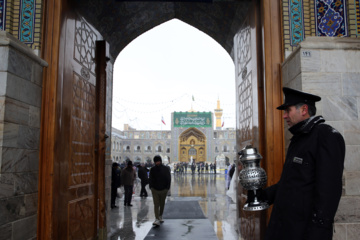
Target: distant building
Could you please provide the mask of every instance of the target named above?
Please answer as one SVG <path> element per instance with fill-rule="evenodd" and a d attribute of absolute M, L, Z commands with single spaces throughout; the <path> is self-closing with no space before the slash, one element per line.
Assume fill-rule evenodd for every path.
<path fill-rule="evenodd" d="M 220 108 L 220 102 L 218 99 L 217 109 L 215 109 L 216 121 L 216 131 L 213 126 L 214 120 L 214 114 L 211 112 L 197 112 L 192 110 L 185 112 L 173 112 L 171 118 L 171 131 L 160 131 L 138 130 L 131 128 L 126 124 L 124 126 L 124 131 L 112 128 L 112 149 L 111 153 L 113 161 L 120 162 L 131 160 L 135 163 L 151 163 L 154 156 L 158 155 L 162 156 L 164 163 L 185 162 L 193 162 L 197 163 L 201 162 L 214 163 L 221 167 L 228 163 L 232 163 L 237 157 L 236 140 L 236 136 L 235 129 L 231 128 L 223 130 L 221 121 L 222 111 Z"/>

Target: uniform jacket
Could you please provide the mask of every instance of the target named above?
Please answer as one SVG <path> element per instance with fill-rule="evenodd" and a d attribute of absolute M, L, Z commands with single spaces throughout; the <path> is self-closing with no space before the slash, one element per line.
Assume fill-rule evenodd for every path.
<path fill-rule="evenodd" d="M 289 130 L 293 135 L 288 150 L 280 181 L 276 184 L 263 190 L 262 196 L 271 204 L 274 204 L 266 234 L 265 240 L 332 240 L 332 234 L 334 217 L 338 207 L 342 191 L 342 177 L 344 165 L 345 149 L 345 143 L 343 138 L 340 133 L 330 126 L 324 123 L 326 121 L 320 116 L 312 117 L 293 126 Z"/>
<path fill-rule="evenodd" d="M 171 181 L 171 177 L 170 173 L 169 168 L 161 164 L 161 165 L 158 166 L 156 165 L 150 169 L 149 178 L 149 187 L 158 190 L 170 189 Z"/>

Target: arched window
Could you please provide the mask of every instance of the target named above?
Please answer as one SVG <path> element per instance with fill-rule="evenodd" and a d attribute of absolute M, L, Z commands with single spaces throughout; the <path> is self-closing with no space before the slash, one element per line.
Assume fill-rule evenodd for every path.
<path fill-rule="evenodd" d="M 162 152 L 162 146 L 160 144 L 156 146 L 155 152 L 159 153 Z"/>
<path fill-rule="evenodd" d="M 189 155 L 196 155 L 196 151 L 197 152 L 195 148 L 190 148 L 189 151 Z"/>
<path fill-rule="evenodd" d="M 141 148 L 138 144 L 137 146 L 135 146 L 134 152 L 140 153 L 141 152 Z"/>
<path fill-rule="evenodd" d="M 149 153 L 152 152 L 151 147 L 149 144 L 145 149 L 145 152 Z"/>
<path fill-rule="evenodd" d="M 130 147 L 131 146 L 128 145 L 124 146 L 125 153 L 126 152 L 130 152 Z"/>
<path fill-rule="evenodd" d="M 184 153 L 185 155 L 186 148 L 182 148 L 181 150 L 183 155 Z"/>

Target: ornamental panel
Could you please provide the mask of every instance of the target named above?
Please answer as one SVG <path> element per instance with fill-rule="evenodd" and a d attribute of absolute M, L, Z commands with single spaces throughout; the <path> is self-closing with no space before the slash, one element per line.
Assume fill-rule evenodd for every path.
<path fill-rule="evenodd" d="M 316 36 L 326 36 L 330 37 L 341 36 L 348 36 L 347 21 L 346 17 L 347 15 L 346 4 L 345 0 L 316 0 L 315 3 L 316 28 Z"/>

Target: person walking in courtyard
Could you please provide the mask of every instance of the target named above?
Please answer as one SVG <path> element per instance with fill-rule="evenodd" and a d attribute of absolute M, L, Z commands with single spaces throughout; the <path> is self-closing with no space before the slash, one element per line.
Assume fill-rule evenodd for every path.
<path fill-rule="evenodd" d="M 160 226 L 160 223 L 165 222 L 162 218 L 163 213 L 167 194 L 170 188 L 171 182 L 171 176 L 170 172 L 168 168 L 162 164 L 162 160 L 161 156 L 157 155 L 153 158 L 155 166 L 150 169 L 149 180 L 149 186 L 151 190 L 153 198 L 155 218 L 153 225 L 156 226 Z"/>
<path fill-rule="evenodd" d="M 259 197 L 273 205 L 272 211 L 265 238 L 267 240 L 332 240 L 334 218 L 342 193 L 342 176 L 344 167 L 345 143 L 341 134 L 331 126 L 326 124 L 323 116 L 315 116 L 316 112 L 315 103 L 322 99 L 318 96 L 288 88 L 283 88 L 286 102 L 276 109 L 285 111 L 283 116 L 293 136 L 289 146 L 281 177 L 278 183 L 262 190 Z"/>
<path fill-rule="evenodd" d="M 149 183 L 148 178 L 148 174 L 149 170 L 147 169 L 143 163 L 140 165 L 138 165 L 138 177 L 140 178 L 141 182 L 141 186 L 140 197 L 147 197 L 148 195 L 146 188 L 146 185 Z"/>
<path fill-rule="evenodd" d="M 196 169 L 195 163 L 192 163 L 191 166 L 191 171 L 193 175 L 195 173 L 195 169 Z"/>
<path fill-rule="evenodd" d="M 133 206 L 131 203 L 132 198 L 134 181 L 135 181 L 136 177 L 136 172 L 133 167 L 132 161 L 128 161 L 127 164 L 127 166 L 122 170 L 121 175 L 121 182 L 124 186 L 125 193 L 124 194 L 124 206 Z"/>

